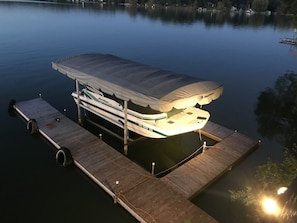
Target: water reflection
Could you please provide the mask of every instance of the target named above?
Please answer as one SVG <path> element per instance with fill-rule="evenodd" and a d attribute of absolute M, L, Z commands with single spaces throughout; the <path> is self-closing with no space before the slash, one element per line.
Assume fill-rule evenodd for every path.
<path fill-rule="evenodd" d="M 257 118 L 258 126 L 258 130 L 261 135 L 267 137 L 267 138 L 276 140 L 282 144 L 289 148 L 293 147 L 292 145 L 296 143 L 297 135 L 297 74 L 290 72 L 291 73 L 286 73 L 282 76 L 278 77 L 275 83 L 273 88 L 269 87 L 264 91 L 260 93 L 255 111 Z"/>
<path fill-rule="evenodd" d="M 21 1 L 27 5 L 37 3 L 42 7 L 42 4 L 39 3 L 52 4 L 52 8 L 64 10 L 69 10 L 69 5 L 87 10 L 94 13 L 103 12 L 114 14 L 123 11 L 127 11 L 131 17 L 140 16 L 152 20 L 161 21 L 165 23 L 180 24 L 192 24 L 197 22 L 201 22 L 207 27 L 213 27 L 211 26 L 221 27 L 225 25 L 229 25 L 239 27 L 248 27 L 257 28 L 265 26 L 273 26 L 274 28 L 285 29 L 292 28 L 292 29 L 297 27 L 297 17 L 274 14 L 270 15 L 256 14 L 251 15 L 243 13 L 226 12 L 216 11 L 201 11 L 195 10 L 191 7 L 175 7 L 159 8 L 159 9 L 148 7 L 149 8 L 140 7 L 117 5 L 109 3 L 103 4 L 99 2 L 84 2 L 83 4 L 79 1 L 59 0 L 57 1 Z M 21 2 L 13 2 L 0 2 L 4 5 L 9 5 L 18 4 Z"/>
<path fill-rule="evenodd" d="M 140 14 L 145 17 L 155 20 L 160 20 L 165 23 L 184 24 L 191 24 L 196 22 L 200 22 L 204 23 L 206 27 L 215 26 L 220 27 L 224 25 L 251 27 L 256 28 L 266 26 L 272 26 L 276 28 L 280 28 L 284 29 L 297 27 L 297 17 L 290 17 L 282 15 L 272 15 L 268 16 L 261 14 L 246 15 L 245 13 L 233 13 L 216 11 L 216 12 L 209 11 L 205 12 L 199 12 L 199 11 L 187 8 L 175 8 L 175 7 L 163 9 L 154 9 L 150 8 L 144 9 L 145 8 L 128 7 L 129 14 L 132 16 L 136 16 Z"/>

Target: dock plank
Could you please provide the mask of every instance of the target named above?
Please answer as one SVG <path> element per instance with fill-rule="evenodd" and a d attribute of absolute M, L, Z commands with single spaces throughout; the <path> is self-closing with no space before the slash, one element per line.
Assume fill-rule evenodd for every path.
<path fill-rule="evenodd" d="M 203 129 L 201 129 L 201 133 L 204 135 L 217 141 L 220 141 L 225 138 L 232 134 L 234 131 L 231 130 L 227 128 L 210 121 L 209 120 Z"/>
<path fill-rule="evenodd" d="M 194 222 L 211 222 L 215 221 L 210 217 L 207 219 L 203 213 L 198 213 L 195 209 L 195 205 L 192 204 L 188 205 L 188 204 L 182 195 L 178 193 L 174 190 L 167 187 L 166 184 L 161 183 L 155 179 L 152 179 L 148 181 L 143 183 L 136 188 L 123 195 L 123 196 L 128 202 L 132 199 L 137 207 L 144 207 L 145 212 L 142 213 L 143 216 L 147 216 L 150 218 L 150 222 L 187 222 L 185 221 Z M 151 197 L 147 203 L 147 196 Z M 141 190 L 136 189 L 141 186 Z M 168 216 L 172 216 L 169 219 Z M 185 205 L 187 207 L 185 210 Z"/>

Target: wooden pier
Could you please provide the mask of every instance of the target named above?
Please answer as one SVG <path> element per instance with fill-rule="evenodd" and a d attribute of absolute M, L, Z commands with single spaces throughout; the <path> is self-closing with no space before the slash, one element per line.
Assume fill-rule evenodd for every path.
<path fill-rule="evenodd" d="M 66 117 L 41 98 L 34 99 L 15 103 L 13 107 L 20 116 L 22 116 L 27 123 L 32 119 L 36 120 L 38 127 L 38 132 L 50 142 L 58 149 L 64 147 L 70 150 L 74 163 L 114 199 L 114 201 L 122 206 L 133 216 L 141 222 L 218 222 L 188 200 L 201 191 L 257 146 L 258 142 L 245 136 L 210 122 L 203 131 L 204 134 L 219 141 L 215 146 L 207 149 L 200 155 L 195 157 L 162 178 L 156 178 L 132 161 L 77 124 Z"/>
<path fill-rule="evenodd" d="M 226 128 L 212 122 L 208 122 L 206 126 L 202 129 L 202 134 L 219 142 L 214 145 L 215 146 L 206 147 L 201 154 L 193 158 L 161 179 L 165 183 L 172 188 L 182 193 L 186 198 L 191 199 L 205 189 L 218 178 L 228 171 L 257 147 L 259 142 L 237 132 Z"/>

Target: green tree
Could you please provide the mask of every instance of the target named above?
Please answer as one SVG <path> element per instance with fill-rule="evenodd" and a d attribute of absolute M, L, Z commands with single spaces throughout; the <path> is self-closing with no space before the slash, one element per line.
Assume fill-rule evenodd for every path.
<path fill-rule="evenodd" d="M 225 6 L 223 2 L 221 1 L 220 0 L 217 4 L 217 9 L 220 10 L 224 10 L 225 8 Z"/>
<path fill-rule="evenodd" d="M 230 0 L 222 0 L 222 1 L 224 4 L 226 9 L 229 10 L 230 10 L 230 9 L 232 5 L 232 1 Z"/>
<path fill-rule="evenodd" d="M 136 5 L 137 4 L 137 0 L 126 0 L 126 3 L 128 3 L 132 5 Z"/>
<path fill-rule="evenodd" d="M 232 202 L 240 201 L 251 211 L 248 213 L 252 213 L 251 218 L 251 222 L 260 222 L 263 215 L 262 202 L 264 197 L 270 197 L 278 200 L 277 190 L 282 186 L 288 187 L 297 175 L 297 160 L 295 155 L 290 151 L 297 149 L 296 143 L 291 150 L 285 148 L 284 153 L 284 158 L 282 162 L 273 162 L 269 160 L 266 164 L 261 165 L 257 167 L 255 175 L 255 182 L 253 186 L 240 190 L 235 191 L 233 190 L 229 190 L 231 197 Z"/>
<path fill-rule="evenodd" d="M 267 10 L 268 4 L 269 3 L 268 0 L 254 0 L 251 7 L 253 11 L 254 10 L 256 12 L 262 12 Z"/>
<path fill-rule="evenodd" d="M 280 12 L 285 13 L 290 13 L 288 14 L 294 13 L 292 14 L 297 14 L 297 0 L 281 0 L 280 5 Z"/>
<path fill-rule="evenodd" d="M 269 2 L 267 8 L 269 10 L 273 12 L 275 12 L 278 8 L 280 4 L 280 0 L 269 0 Z"/>
<path fill-rule="evenodd" d="M 294 178 L 297 180 L 297 111 L 297 74 L 293 73 L 287 73 L 282 76 L 278 77 L 273 88 L 268 88 L 260 94 L 255 111 L 259 127 L 259 132 L 266 137 L 271 137 L 285 144 L 286 148 L 284 149 L 283 162 L 275 162 L 268 160 L 265 164 L 258 166 L 255 173 L 254 182 L 252 185 L 244 189 L 236 191 L 230 189 L 231 198 L 233 201 L 242 202 L 248 209 L 247 213 L 252 217 L 251 222 L 261 222 L 260 216 L 263 216 L 262 205 L 261 201 L 266 196 L 267 196 L 277 199 L 282 202 L 284 202 L 283 197 L 279 197 L 276 192 L 281 186 L 289 186 Z M 292 199 L 296 200 L 295 194 Z M 290 209 L 284 208 L 283 210 L 292 210 Z M 296 222 L 296 218 L 291 222 Z"/>

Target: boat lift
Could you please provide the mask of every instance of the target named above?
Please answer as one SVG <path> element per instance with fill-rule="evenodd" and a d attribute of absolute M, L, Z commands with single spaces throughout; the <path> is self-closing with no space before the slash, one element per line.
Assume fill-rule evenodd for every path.
<path fill-rule="evenodd" d="M 202 80 L 196 77 L 174 73 L 170 71 L 163 70 L 117 57 L 112 55 L 104 54 L 82 54 L 58 60 L 52 63 L 52 68 L 76 81 L 76 94 L 80 96 L 80 84 L 88 86 L 95 90 L 99 90 L 106 93 L 114 96 L 123 101 L 124 105 L 124 119 L 123 123 L 124 135 L 124 153 L 128 154 L 128 113 L 128 101 L 131 101 L 137 105 L 144 107 L 148 106 L 157 111 L 164 112 L 170 112 L 173 108 L 180 109 L 185 109 L 199 104 L 201 106 L 210 103 L 221 96 L 223 89 L 222 85 L 215 82 Z M 77 97 L 78 122 L 82 125 L 81 106 L 81 102 L 80 97 Z"/>
<path fill-rule="evenodd" d="M 128 101 L 124 100 L 124 122 L 123 124 L 124 134 L 123 138 L 124 142 L 124 154 L 127 155 L 128 153 L 128 141 L 129 137 L 127 124 L 128 124 L 127 116 L 128 106 Z M 83 121 L 81 111 L 80 101 L 80 97 L 77 97 L 77 109 L 78 121 L 79 125 L 83 125 Z M 80 93 L 80 84 L 78 80 L 78 79 L 75 80 L 76 90 L 76 94 L 79 95 Z"/>

